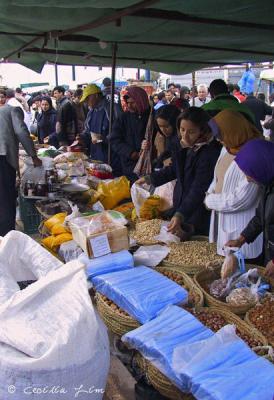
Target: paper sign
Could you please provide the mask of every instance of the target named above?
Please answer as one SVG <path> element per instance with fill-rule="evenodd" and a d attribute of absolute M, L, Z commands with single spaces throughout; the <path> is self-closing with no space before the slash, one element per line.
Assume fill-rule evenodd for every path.
<path fill-rule="evenodd" d="M 111 251 L 108 239 L 107 234 L 103 234 L 94 238 L 90 238 L 90 243 L 94 257 L 99 257 L 110 253 Z"/>

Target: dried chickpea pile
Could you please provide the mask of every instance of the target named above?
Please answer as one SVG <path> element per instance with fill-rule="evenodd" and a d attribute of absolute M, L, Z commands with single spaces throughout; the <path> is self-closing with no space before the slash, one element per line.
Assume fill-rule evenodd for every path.
<path fill-rule="evenodd" d="M 146 221 L 137 223 L 135 231 L 134 231 L 129 235 L 138 243 L 143 243 L 154 244 L 159 243 L 153 238 L 160 233 L 161 226 L 162 220 L 158 219 L 153 219 Z"/>
<path fill-rule="evenodd" d="M 113 310 L 113 312 L 119 312 L 121 315 L 129 317 L 131 316 L 119 307 L 112 301 L 105 296 L 102 295 L 103 300 L 107 303 L 107 305 L 111 307 Z"/>
<path fill-rule="evenodd" d="M 190 241 L 177 244 L 170 244 L 169 246 L 171 250 L 165 261 L 174 264 L 204 266 L 209 262 L 215 260 L 219 258 L 222 259 L 222 257 L 216 255 L 216 244 L 203 241 Z"/>
<path fill-rule="evenodd" d="M 228 322 L 220 315 L 214 312 L 213 312 L 194 311 L 193 313 L 202 323 L 213 331 L 216 332 L 224 326 L 228 324 Z M 262 344 L 261 342 L 244 333 L 241 333 L 237 328 L 236 330 L 236 334 L 252 348 L 252 347 L 261 346 Z"/>
<path fill-rule="evenodd" d="M 272 343 L 274 343 L 274 296 L 268 296 L 262 304 L 257 304 L 249 313 L 249 319 L 262 334 Z"/>

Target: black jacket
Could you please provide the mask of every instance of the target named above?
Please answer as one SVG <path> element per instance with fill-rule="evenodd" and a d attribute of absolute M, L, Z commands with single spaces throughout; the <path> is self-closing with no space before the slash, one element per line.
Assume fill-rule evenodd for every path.
<path fill-rule="evenodd" d="M 71 145 L 75 139 L 77 132 L 77 125 L 78 127 L 77 119 L 77 115 L 72 103 L 64 96 L 59 103 L 58 101 L 57 108 L 57 127 L 56 131 L 58 136 L 58 141 Z"/>
<path fill-rule="evenodd" d="M 252 243 L 263 231 L 264 239 L 264 257 L 265 265 L 269 260 L 274 259 L 274 181 L 272 184 L 265 188 L 265 190 L 256 212 L 256 213 L 242 233 L 245 238 L 247 243 Z"/>
<path fill-rule="evenodd" d="M 258 99 L 254 96 L 250 95 L 246 99 L 242 104 L 246 105 L 253 113 L 255 117 L 255 125 L 259 131 L 263 133 L 263 129 L 260 121 L 263 120 L 264 122 L 266 114 L 267 115 L 272 115 L 272 108 L 264 102 Z"/>
<path fill-rule="evenodd" d="M 43 143 L 43 140 L 47 137 L 55 133 L 56 129 L 56 119 L 57 115 L 56 110 L 52 108 L 47 111 L 43 111 L 37 115 L 37 130 L 39 143 Z"/>
<path fill-rule="evenodd" d="M 177 179 L 173 197 L 173 203 L 174 211 L 179 212 L 184 216 L 184 222 L 190 224 L 194 225 L 195 230 L 195 234 L 199 234 L 208 235 L 209 231 L 210 213 L 204 206 L 204 202 L 205 194 L 213 178 L 215 165 L 219 156 L 221 148 L 220 144 L 215 139 L 207 145 L 202 146 L 199 150 L 195 152 L 190 149 L 182 149 L 178 146 L 173 153 L 172 158 L 172 165 L 164 168 L 161 171 L 152 173 L 150 177 L 152 185 L 156 187 L 173 180 Z"/>
<path fill-rule="evenodd" d="M 136 165 L 137 161 L 131 159 L 132 152 L 140 152 L 142 142 L 145 138 L 146 128 L 149 116 L 150 110 L 149 110 L 141 115 L 134 113 L 129 112 L 125 112 L 118 117 L 118 119 L 114 122 L 112 131 L 110 139 L 112 149 L 120 158 L 122 166 L 122 171 L 123 175 L 127 176 L 131 182 L 132 182 L 138 178 L 133 172 Z"/>

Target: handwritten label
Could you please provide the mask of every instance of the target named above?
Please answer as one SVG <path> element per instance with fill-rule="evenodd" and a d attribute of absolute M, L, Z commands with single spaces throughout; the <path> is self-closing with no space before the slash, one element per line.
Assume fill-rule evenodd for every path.
<path fill-rule="evenodd" d="M 90 243 L 94 257 L 99 257 L 110 253 L 111 251 L 108 239 L 107 234 L 103 234 L 94 238 L 90 238 Z"/>

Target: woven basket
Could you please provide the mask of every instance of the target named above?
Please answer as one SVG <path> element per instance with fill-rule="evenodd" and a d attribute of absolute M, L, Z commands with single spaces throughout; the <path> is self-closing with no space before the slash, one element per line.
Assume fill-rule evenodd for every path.
<path fill-rule="evenodd" d="M 97 292 L 95 296 L 98 311 L 101 317 L 105 324 L 109 329 L 112 332 L 116 334 L 121 337 L 122 336 L 130 331 L 136 329 L 141 325 L 137 321 L 130 316 L 122 314 L 116 310 L 115 310 L 105 301 L 103 296 Z"/>
<path fill-rule="evenodd" d="M 148 361 L 147 375 L 150 382 L 155 389 L 162 395 L 168 398 L 168 399 L 177 400 L 190 400 L 195 399 L 192 395 L 183 393 L 164 375 L 154 366 L 149 362 Z"/>
<path fill-rule="evenodd" d="M 252 327 L 239 317 L 230 311 L 227 310 L 223 308 L 223 309 L 219 307 L 215 307 L 211 306 L 213 307 L 205 307 L 201 309 L 201 311 L 211 313 L 209 312 L 214 312 L 218 314 L 224 318 L 227 323 L 235 325 L 241 333 L 247 335 L 260 342 L 264 346 L 268 345 L 266 338 L 254 327 Z"/>
<path fill-rule="evenodd" d="M 257 355 L 266 359 L 274 364 L 274 350 L 272 346 L 256 346 L 258 347 L 254 347 L 253 350 Z"/>
<path fill-rule="evenodd" d="M 194 306 L 197 310 L 198 309 L 204 305 L 204 298 L 202 290 L 200 289 L 188 275 L 181 270 L 177 268 L 168 268 L 160 266 L 160 267 L 155 268 L 155 270 L 165 275 L 165 272 L 172 272 L 178 276 L 178 277 L 184 281 L 185 282 L 181 285 L 188 291 L 190 295 L 192 294 Z"/>
<path fill-rule="evenodd" d="M 259 329 L 254 325 L 252 321 L 251 321 L 249 316 L 250 312 L 247 312 L 245 316 L 245 320 L 247 324 L 251 326 L 253 328 L 257 330 Z M 272 346 L 274 346 L 274 340 L 268 339 L 268 338 L 264 336 L 265 339 L 268 345 L 269 343 Z M 263 335 L 263 333 L 260 334 Z"/>
<path fill-rule="evenodd" d="M 212 282 L 217 279 L 220 279 L 221 263 L 220 265 L 213 269 L 206 269 L 197 273 L 194 277 L 194 281 L 197 286 L 203 291 L 205 302 L 208 306 L 212 306 L 227 310 L 232 312 L 238 315 L 243 315 L 251 308 L 256 304 L 251 304 L 247 306 L 240 306 L 236 307 L 225 302 L 217 299 L 211 295 L 209 293 L 206 289 L 208 284 Z M 264 275 L 264 268 L 253 265 L 246 265 L 246 269 L 257 268 L 260 275 Z"/>

